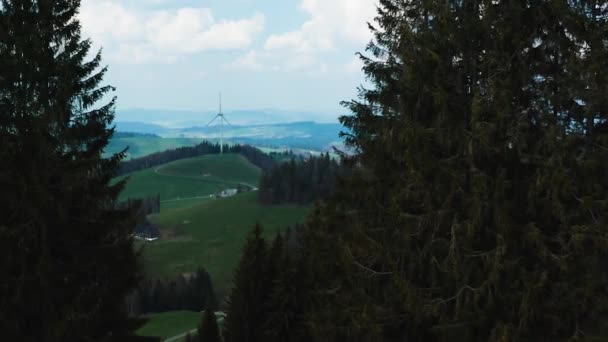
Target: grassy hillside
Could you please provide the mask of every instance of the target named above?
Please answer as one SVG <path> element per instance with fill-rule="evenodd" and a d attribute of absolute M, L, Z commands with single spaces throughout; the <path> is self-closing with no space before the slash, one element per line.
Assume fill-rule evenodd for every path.
<path fill-rule="evenodd" d="M 224 154 L 223 156 L 213 155 L 184 159 L 171 163 L 165 165 L 158 170 L 163 174 L 173 176 L 189 177 L 197 179 L 203 179 L 209 181 L 215 181 L 242 182 L 254 185 L 257 185 L 261 173 L 260 169 L 246 160 L 243 156 L 236 154 Z"/>
<path fill-rule="evenodd" d="M 178 335 L 186 331 L 188 331 L 197 327 L 201 319 L 202 314 L 200 312 L 186 311 L 171 311 L 173 312 L 168 312 L 153 314 L 146 316 L 149 320 L 146 324 L 136 331 L 137 335 L 144 336 L 156 336 L 164 339 Z"/>
<path fill-rule="evenodd" d="M 205 267 L 210 273 L 218 296 L 223 297 L 230 286 L 233 271 L 238 262 L 244 241 L 257 221 L 265 227 L 265 236 L 272 236 L 278 231 L 297 222 L 303 222 L 309 211 L 309 207 L 292 205 L 264 206 L 258 204 L 255 191 L 228 198 L 214 199 L 197 203 L 189 207 L 183 207 L 171 210 L 162 210 L 160 214 L 150 216 L 151 221 L 160 225 L 163 236 L 160 240 L 145 245 L 143 251 L 144 268 L 147 275 L 154 277 L 170 276 L 193 271 L 200 266 Z"/>
<path fill-rule="evenodd" d="M 105 150 L 105 156 L 110 155 L 121 151 L 128 146 L 129 148 L 126 159 L 137 158 L 153 153 L 163 151 L 169 149 L 173 149 L 185 146 L 194 146 L 205 140 L 201 138 L 172 138 L 150 137 L 127 137 L 123 138 L 112 138 Z"/>
<path fill-rule="evenodd" d="M 128 183 L 121 195 L 121 199 L 150 196 L 160 193 L 161 201 L 161 212 L 148 218 L 160 226 L 162 238 L 155 242 L 143 245 L 143 261 L 146 274 L 151 277 L 165 277 L 193 271 L 200 267 L 205 267 L 211 275 L 217 294 L 221 297 L 225 294 L 230 285 L 233 270 L 239 260 L 241 249 L 247 235 L 252 229 L 256 222 L 260 222 L 265 227 L 267 236 L 271 236 L 281 229 L 299 222 L 303 222 L 309 211 L 309 207 L 292 205 L 264 206 L 257 203 L 257 192 L 244 193 L 233 197 L 216 199 L 208 196 L 227 188 L 233 188 L 240 183 L 257 185 L 261 171 L 237 153 L 236 154 L 210 155 L 179 160 L 153 168 L 130 174 Z"/>
<path fill-rule="evenodd" d="M 261 173 L 260 169 L 250 163 L 243 157 L 237 154 L 225 154 L 223 155 L 209 155 L 198 157 L 178 160 L 158 167 L 135 172 L 129 175 L 129 181 L 120 196 L 120 201 L 129 198 L 153 196 L 159 193 L 162 201 L 173 201 L 162 203 L 170 208 L 174 208 L 200 202 L 200 199 L 184 200 L 185 199 L 217 193 L 226 188 L 234 188 L 239 183 L 245 183 L 256 186 Z"/>

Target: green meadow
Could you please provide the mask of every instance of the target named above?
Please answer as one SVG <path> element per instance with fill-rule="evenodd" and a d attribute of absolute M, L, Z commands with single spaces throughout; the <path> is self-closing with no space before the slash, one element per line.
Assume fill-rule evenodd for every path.
<path fill-rule="evenodd" d="M 218 297 L 222 298 L 230 287 L 233 271 L 238 262 L 245 239 L 257 222 L 263 225 L 266 236 L 271 237 L 277 232 L 298 222 L 303 222 L 310 210 L 308 206 L 286 205 L 268 206 L 260 205 L 257 201 L 257 192 L 249 192 L 232 197 L 206 200 L 189 207 L 182 207 L 171 210 L 162 210 L 160 214 L 150 215 L 150 220 L 160 226 L 163 237 L 159 240 L 143 246 L 144 269 L 147 275 L 153 277 L 167 277 L 194 271 L 199 267 L 205 267 L 210 274 Z"/>
<path fill-rule="evenodd" d="M 203 267 L 210 273 L 218 298 L 222 298 L 229 291 L 233 271 L 238 262 L 245 239 L 257 222 L 264 226 L 266 236 L 271 237 L 277 232 L 291 225 L 304 221 L 310 210 L 309 206 L 286 205 L 266 206 L 258 203 L 256 191 L 245 192 L 229 198 L 215 198 L 209 194 L 215 194 L 226 188 L 234 188 L 239 184 L 247 184 L 252 187 L 257 186 L 261 171 L 239 154 L 224 154 L 182 159 L 153 168 L 131 173 L 128 177 L 127 185 L 120 196 L 121 199 L 160 195 L 161 201 L 161 209 L 160 213 L 149 216 L 150 221 L 159 225 L 161 232 L 161 240 L 149 243 L 138 243 L 142 248 L 144 271 L 148 277 L 171 277 Z"/>
<path fill-rule="evenodd" d="M 207 197 L 211 194 L 215 194 L 227 188 L 234 188 L 239 184 L 248 184 L 255 187 L 261 174 L 260 169 L 238 154 L 225 154 L 223 155 L 207 155 L 199 157 L 183 159 L 152 168 L 136 172 L 117 178 L 123 179 L 128 177 L 128 182 L 119 199 L 124 200 L 128 198 L 138 198 L 152 196 L 159 194 L 162 202 L 172 208 L 199 202 L 201 199 L 195 197 Z"/>
<path fill-rule="evenodd" d="M 201 319 L 202 313 L 191 311 L 170 311 L 172 312 L 167 312 L 152 314 L 144 316 L 150 320 L 136 331 L 137 335 L 144 336 L 153 336 L 165 339 L 178 335 L 186 331 L 188 331 L 197 327 Z"/>

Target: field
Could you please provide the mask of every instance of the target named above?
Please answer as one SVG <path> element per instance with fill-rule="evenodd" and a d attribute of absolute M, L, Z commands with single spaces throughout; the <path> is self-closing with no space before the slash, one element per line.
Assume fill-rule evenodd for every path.
<path fill-rule="evenodd" d="M 160 225 L 163 236 L 160 240 L 145 245 L 143 251 L 144 268 L 148 276 L 157 277 L 174 276 L 178 274 L 194 271 L 197 267 L 203 266 L 210 272 L 217 296 L 221 299 L 227 292 L 231 283 L 233 271 L 239 260 L 243 243 L 257 221 L 265 228 L 265 235 L 269 237 L 288 226 L 298 222 L 303 222 L 309 211 L 309 207 L 292 205 L 264 206 L 258 204 L 255 191 L 228 198 L 214 199 L 200 202 L 188 207 L 182 207 L 171 210 L 162 210 L 160 214 L 150 216 L 151 221 Z"/>
<path fill-rule="evenodd" d="M 173 208 L 195 204 L 201 201 L 201 197 L 208 198 L 210 194 L 215 194 L 226 188 L 235 188 L 239 184 L 248 184 L 250 188 L 256 186 L 261 173 L 260 169 L 250 163 L 243 157 L 237 154 L 226 154 L 222 155 L 209 155 L 179 160 L 153 168 L 128 174 L 129 180 L 119 199 L 124 200 L 128 198 L 140 198 L 159 194 L 163 205 Z"/>
<path fill-rule="evenodd" d="M 226 154 L 222 156 L 210 155 L 180 160 L 130 174 L 127 185 L 120 197 L 121 199 L 160 195 L 161 201 L 161 209 L 160 213 L 149 216 L 150 221 L 159 225 L 161 230 L 161 239 L 151 243 L 139 244 L 143 249 L 142 255 L 145 274 L 150 277 L 170 277 L 193 271 L 200 267 L 206 268 L 211 275 L 218 298 L 222 298 L 229 290 L 233 271 L 240 257 L 242 247 L 247 235 L 258 221 L 264 226 L 266 236 L 271 236 L 290 225 L 304 221 L 309 211 L 309 207 L 292 205 L 264 206 L 258 203 L 256 190 L 225 198 L 210 198 L 208 194 L 214 194 L 226 188 L 234 188 L 239 184 L 248 184 L 252 190 L 257 186 L 261 171 L 238 154 Z"/>
<path fill-rule="evenodd" d="M 175 336 L 195 328 L 199 324 L 202 315 L 200 312 L 186 311 L 171 311 L 173 312 L 168 312 L 153 314 L 146 316 L 149 320 L 146 324 L 136 331 L 137 335 L 144 336 L 154 336 L 161 337 L 164 339 Z"/>

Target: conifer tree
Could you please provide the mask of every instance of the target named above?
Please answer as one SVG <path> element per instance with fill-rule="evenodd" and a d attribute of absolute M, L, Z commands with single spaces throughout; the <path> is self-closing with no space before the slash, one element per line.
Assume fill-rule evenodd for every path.
<path fill-rule="evenodd" d="M 235 271 L 233 289 L 229 296 L 224 338 L 226 342 L 247 341 L 252 342 L 263 341 L 264 324 L 267 316 L 267 301 L 270 291 L 270 283 L 267 275 L 268 271 L 267 246 L 262 234 L 262 228 L 258 223 L 247 239 L 238 267 Z"/>
<path fill-rule="evenodd" d="M 282 241 L 281 252 L 276 258 L 277 268 L 276 274 L 273 278 L 272 289 L 268 301 L 268 310 L 267 319 L 264 325 L 265 341 L 280 341 L 284 342 L 293 341 L 310 341 L 305 324 L 305 314 L 307 307 L 305 300 L 307 298 L 308 290 L 311 285 L 309 275 L 305 266 L 305 256 L 301 255 L 298 250 L 294 249 L 290 250 L 290 246 Z M 289 240 L 289 234 L 286 234 L 285 241 Z M 276 240 L 273 246 L 273 250 L 277 243 Z"/>
<path fill-rule="evenodd" d="M 2 0 L 0 8 L 0 156 L 3 165 L 0 169 L 0 208 L 0 247 L 2 254 L 0 261 L 0 323 L 3 339 L 33 341 L 117 340 L 129 336 L 135 327 L 127 320 L 125 298 L 138 281 L 135 253 L 131 234 L 136 222 L 133 208 L 117 208 L 116 199 L 124 184 L 109 185 L 124 154 L 103 158 L 102 153 L 113 133 L 112 124 L 115 99 L 97 106 L 97 102 L 114 89 L 101 84 L 107 68 L 100 67 L 101 57 L 100 51 L 87 61 L 91 41 L 81 39 L 80 26 L 76 16 L 81 1 L 37 0 Z"/>
<path fill-rule="evenodd" d="M 283 237 L 280 232 L 275 235 L 273 242 L 268 251 L 267 260 L 267 270 L 268 282 L 271 288 L 272 287 L 272 283 L 275 278 L 280 271 L 282 255 L 284 254 L 285 246 L 285 242 Z"/>
<path fill-rule="evenodd" d="M 204 312 L 203 316 L 198 328 L 198 340 L 202 342 L 222 342 L 216 318 L 213 309 L 207 307 Z"/>
<path fill-rule="evenodd" d="M 318 210 L 307 230 L 307 245 L 318 285 L 313 290 L 314 309 L 307 315 L 316 340 L 391 340 L 534 341 L 579 338 L 593 331 L 606 310 L 608 223 L 606 193 L 608 189 L 607 96 L 608 9 L 603 2 L 521 1 L 427 1 L 381 0 L 367 56 L 361 56 L 371 89 L 360 88 L 360 99 L 344 103 L 354 114 L 340 119 L 351 132 L 345 135 L 347 144 L 359 153 L 350 162 L 358 166 L 330 203 Z"/>

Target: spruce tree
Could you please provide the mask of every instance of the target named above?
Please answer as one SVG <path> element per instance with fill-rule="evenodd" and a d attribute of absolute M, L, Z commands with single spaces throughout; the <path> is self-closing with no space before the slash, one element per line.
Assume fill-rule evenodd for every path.
<path fill-rule="evenodd" d="M 2 0 L 0 8 L 0 156 L 3 165 L 0 169 L 0 208 L 0 248 L 3 253 L 0 263 L 0 322 L 3 338 L 33 341 L 117 340 L 131 334 L 135 326 L 127 320 L 125 298 L 139 280 L 131 232 L 135 225 L 134 209 L 130 208 L 117 208 L 116 199 L 124 184 L 109 185 L 124 154 L 103 158 L 102 153 L 113 133 L 111 126 L 115 100 L 95 106 L 113 87 L 101 85 L 107 67 L 100 67 L 101 57 L 100 51 L 87 61 L 91 41 L 81 38 L 80 25 L 76 17 L 80 2 L 52 0 Z"/>
<path fill-rule="evenodd" d="M 201 322 L 198 328 L 198 340 L 202 342 L 221 342 L 222 340 L 220 334 L 219 329 L 215 315 L 213 309 L 207 307 L 204 312 Z"/>
<path fill-rule="evenodd" d="M 264 324 L 267 316 L 267 299 L 271 290 L 268 275 L 267 246 L 262 234 L 262 228 L 258 223 L 247 239 L 238 267 L 235 271 L 233 288 L 228 299 L 228 305 L 224 337 L 227 342 L 247 341 L 252 342 L 263 341 Z"/>
<path fill-rule="evenodd" d="M 604 197 L 608 189 L 607 96 L 608 9 L 603 2 L 521 1 L 423 1 L 381 0 L 367 56 L 361 55 L 370 89 L 360 88 L 360 99 L 344 103 L 354 114 L 340 120 L 352 132 L 345 134 L 346 143 L 359 153 L 349 162 L 357 166 L 332 201 L 317 211 L 307 229 L 307 245 L 316 279 L 308 321 L 317 340 L 390 340 L 535 341 L 580 338 L 593 331 L 606 311 L 607 292 L 608 204 Z"/>
<path fill-rule="evenodd" d="M 292 248 L 283 241 L 289 241 L 289 233 L 282 240 L 274 239 L 273 250 L 279 243 L 281 246 L 280 254 L 276 257 L 277 270 L 272 283 L 272 289 L 268 300 L 267 319 L 264 325 L 264 331 L 265 341 L 310 341 L 304 322 L 307 305 L 306 301 L 308 290 L 311 285 L 309 275 L 305 266 L 305 256 L 300 254 L 296 248 Z"/>

